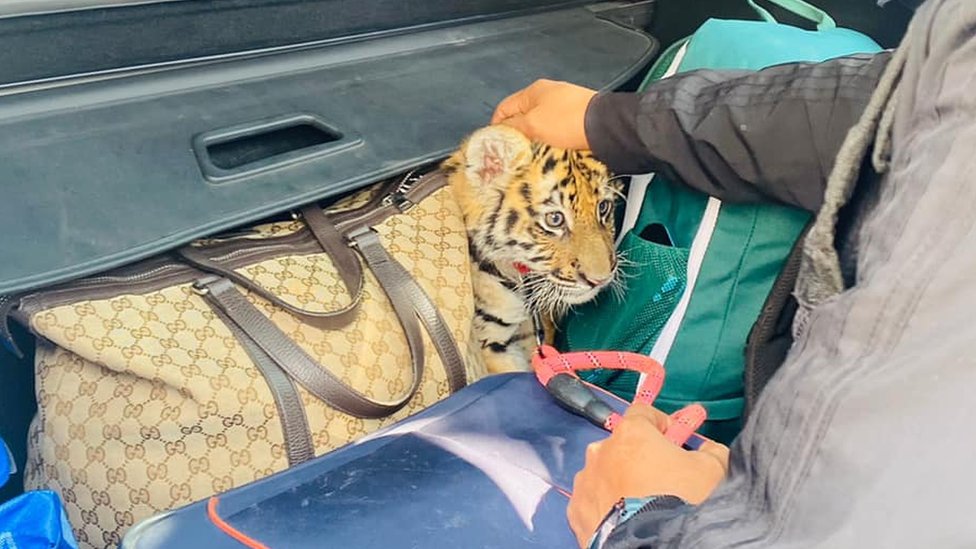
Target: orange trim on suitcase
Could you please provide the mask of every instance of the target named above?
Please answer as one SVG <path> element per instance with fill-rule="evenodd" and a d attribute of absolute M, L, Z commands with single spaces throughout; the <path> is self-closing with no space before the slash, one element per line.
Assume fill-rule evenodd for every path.
<path fill-rule="evenodd" d="M 239 531 L 222 519 L 217 513 L 218 497 L 214 496 L 209 499 L 207 506 L 207 514 L 212 523 L 225 533 L 239 542 L 252 549 L 269 549 L 267 546 L 249 537 L 245 534 Z"/>

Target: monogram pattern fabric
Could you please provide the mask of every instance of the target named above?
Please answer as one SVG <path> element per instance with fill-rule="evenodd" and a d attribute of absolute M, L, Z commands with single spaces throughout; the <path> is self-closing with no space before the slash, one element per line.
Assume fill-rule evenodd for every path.
<path fill-rule="evenodd" d="M 51 488 L 61 494 L 79 542 L 88 547 L 115 546 L 130 525 L 155 513 L 198 500 L 263 477 L 288 467 L 282 431 L 273 397 L 265 381 L 231 331 L 187 282 L 140 294 L 125 294 L 53 307 L 32 315 L 30 328 L 42 338 L 36 352 L 38 414 L 31 428 L 26 484 L 29 489 Z M 393 216 L 375 228 L 388 252 L 399 260 L 437 304 L 463 354 L 469 383 L 485 375 L 480 349 L 472 345 L 470 333 L 474 311 L 466 236 L 458 206 L 444 187 L 404 214 Z M 404 394 L 411 385 L 410 355 L 400 324 L 377 281 L 367 268 L 362 305 L 355 322 L 341 330 L 329 331 L 312 326 L 246 290 L 247 298 L 311 356 L 350 386 L 374 400 L 388 401 Z M 279 256 L 240 268 L 241 273 L 291 304 L 310 310 L 333 310 L 351 299 L 326 254 Z M 449 384 L 435 349 L 425 333 L 426 366 L 421 387 L 406 407 L 390 417 L 377 420 L 360 419 L 338 412 L 299 387 L 317 455 L 322 454 L 423 409 L 449 394 Z M 301 227 L 295 222 L 256 227 L 258 235 L 287 234 Z"/>

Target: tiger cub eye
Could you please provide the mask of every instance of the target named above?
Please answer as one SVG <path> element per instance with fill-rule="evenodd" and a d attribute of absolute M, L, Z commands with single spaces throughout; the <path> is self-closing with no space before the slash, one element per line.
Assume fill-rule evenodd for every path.
<path fill-rule="evenodd" d="M 558 228 L 562 226 L 565 221 L 565 216 L 560 212 L 550 212 L 545 215 L 545 221 L 547 225 L 551 228 Z"/>

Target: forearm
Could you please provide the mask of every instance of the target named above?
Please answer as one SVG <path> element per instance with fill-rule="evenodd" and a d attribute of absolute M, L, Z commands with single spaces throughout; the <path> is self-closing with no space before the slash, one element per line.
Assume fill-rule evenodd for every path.
<path fill-rule="evenodd" d="M 821 204 L 826 181 L 846 133 L 859 119 L 891 54 L 842 58 L 816 64 L 786 64 L 759 71 L 695 71 L 660 80 L 642 93 L 604 93 L 593 98 L 586 112 L 585 133 L 595 155 L 618 174 L 659 172 L 710 195 L 732 202 L 774 201 L 816 211 Z"/>

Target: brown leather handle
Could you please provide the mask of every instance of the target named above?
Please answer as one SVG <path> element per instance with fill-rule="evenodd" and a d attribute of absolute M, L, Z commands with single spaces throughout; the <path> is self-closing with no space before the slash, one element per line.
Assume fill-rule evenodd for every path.
<path fill-rule="evenodd" d="M 441 359 L 452 392 L 464 387 L 467 381 L 465 368 L 455 340 L 435 305 L 402 265 L 385 251 L 375 232 L 366 230 L 350 235 L 389 300 L 400 323 L 409 348 L 412 376 L 410 387 L 404 394 L 389 402 L 376 401 L 348 386 L 309 355 L 268 319 L 237 290 L 228 278 L 214 276 L 199 280 L 194 286 L 210 304 L 245 334 L 278 366 L 313 395 L 333 407 L 350 415 L 363 418 L 380 418 L 389 416 L 404 407 L 418 391 L 422 380 L 425 359 L 422 333 L 418 320 L 423 324 Z"/>
<path fill-rule="evenodd" d="M 185 261 L 205 272 L 227 278 L 279 307 L 317 327 L 330 330 L 341 329 L 354 321 L 361 302 L 365 280 L 362 266 L 358 256 L 349 246 L 346 241 L 321 209 L 315 205 L 302 209 L 302 216 L 310 231 L 323 250 L 331 259 L 350 296 L 350 303 L 338 309 L 324 312 L 311 311 L 292 305 L 270 291 L 234 270 L 224 266 L 211 259 L 203 250 L 189 246 L 177 250 L 177 254 Z"/>
<path fill-rule="evenodd" d="M 303 219 L 321 246 L 328 253 L 357 306 L 362 298 L 364 279 L 361 257 L 366 262 L 389 301 L 401 325 L 410 352 L 412 379 L 409 389 L 402 395 L 389 402 L 374 401 L 348 386 L 317 362 L 262 314 L 233 286 L 232 281 L 252 290 L 292 313 L 296 309 L 234 271 L 218 265 L 210 266 L 214 262 L 191 248 L 189 261 L 219 276 L 199 280 L 195 286 L 214 307 L 219 310 L 259 348 L 262 354 L 279 366 L 291 378 L 315 396 L 337 409 L 353 416 L 365 418 L 379 418 L 388 416 L 405 406 L 419 389 L 424 369 L 424 344 L 420 323 L 422 323 L 441 359 L 452 393 L 467 384 L 464 362 L 454 339 L 436 305 L 402 265 L 386 252 L 370 224 L 392 214 L 376 206 L 360 208 L 355 218 L 347 220 L 346 236 L 340 232 L 334 220 L 315 205 L 302 210 Z M 361 216 L 363 209 L 370 211 L 375 210 L 376 215 Z M 440 181 L 430 187 L 436 189 L 444 184 Z M 299 316 L 310 318 L 306 311 L 302 311 Z M 351 242 L 359 252 L 354 251 L 346 242 Z M 324 316 L 319 312 L 316 317 L 320 321 Z"/>
<path fill-rule="evenodd" d="M 286 455 L 290 466 L 298 465 L 315 457 L 314 443 L 303 404 L 294 381 L 252 338 L 218 307 L 211 307 L 238 341 L 264 378 L 273 398 L 278 414 L 285 446 Z"/>
<path fill-rule="evenodd" d="M 365 281 L 362 265 L 359 258 L 346 239 L 339 231 L 333 221 L 328 218 L 326 213 L 316 205 L 312 205 L 301 210 L 302 217 L 311 232 L 322 248 L 331 258 L 351 297 L 351 303 L 359 303 L 362 297 Z"/>
<path fill-rule="evenodd" d="M 213 307 L 219 310 L 254 341 L 256 345 L 296 382 L 325 403 L 349 415 L 362 418 L 382 418 L 391 415 L 405 406 L 419 389 L 423 373 L 423 340 L 415 318 L 411 314 L 409 301 L 398 296 L 395 289 L 391 301 L 404 329 L 411 355 L 412 377 L 411 386 L 404 394 L 392 401 L 386 402 L 375 401 L 343 383 L 339 378 L 309 355 L 244 297 L 227 278 L 212 276 L 198 281 L 194 286 Z"/>
<path fill-rule="evenodd" d="M 395 308 L 405 331 L 417 330 L 416 322 L 417 318 L 422 322 L 440 358 L 452 393 L 467 385 L 466 369 L 457 344 L 437 306 L 407 270 L 386 251 L 375 232 L 370 229 L 349 234 L 349 239 L 353 242 Z M 400 310 L 406 307 L 412 321 L 408 324 L 404 314 Z M 405 306 L 397 306 L 397 301 L 405 301 Z"/>

